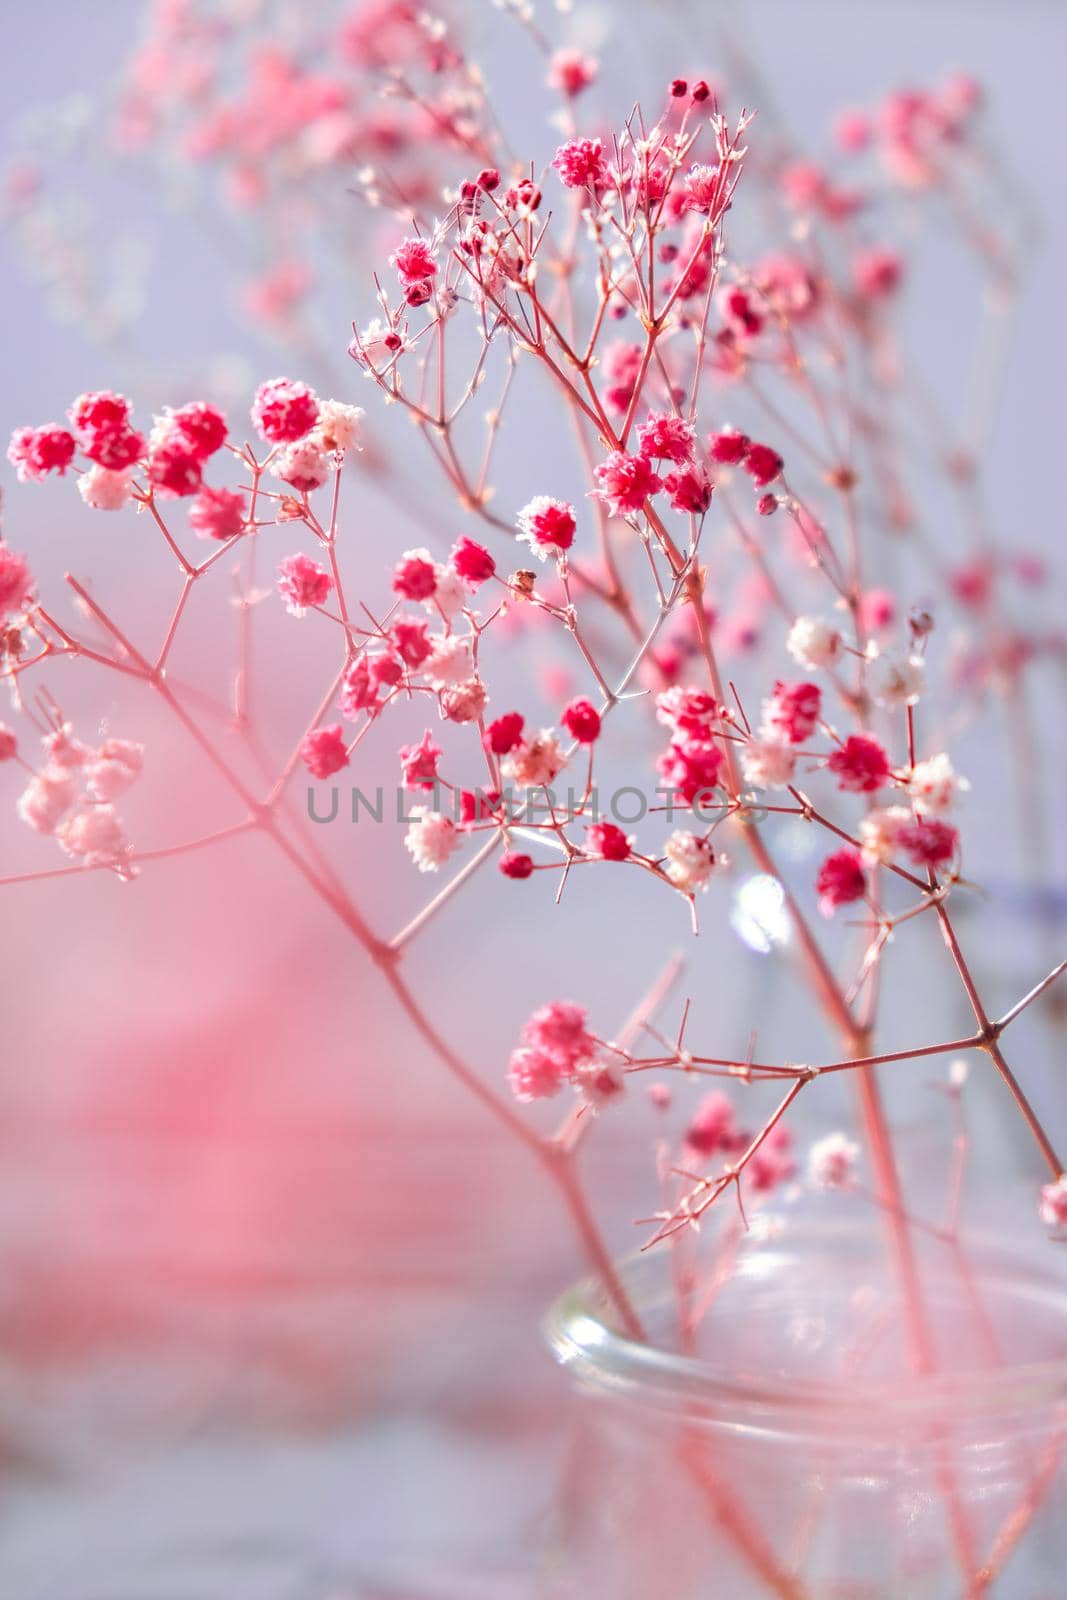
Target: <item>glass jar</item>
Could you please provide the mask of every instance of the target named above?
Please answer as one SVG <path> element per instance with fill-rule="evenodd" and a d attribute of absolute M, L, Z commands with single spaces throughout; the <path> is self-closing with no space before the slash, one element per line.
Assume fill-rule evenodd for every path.
<path fill-rule="evenodd" d="M 650 1342 L 624 1338 L 596 1289 L 582 1284 L 559 1299 L 546 1322 L 550 1345 L 575 1382 L 579 1404 L 549 1545 L 547 1593 L 572 1600 L 763 1600 L 945 1600 L 992 1594 L 1018 1600 L 1062 1600 L 1067 1591 L 1067 1246 L 1044 1239 L 1029 1212 L 1026 1249 L 1004 1228 L 961 1243 L 936 1230 L 911 1230 L 921 1286 L 920 1315 L 929 1370 L 919 1372 L 882 1219 L 876 1212 L 858 1223 L 831 1204 L 822 1214 L 764 1213 L 747 1233 L 732 1223 L 704 1277 L 669 1247 L 658 1247 L 620 1269 Z"/>

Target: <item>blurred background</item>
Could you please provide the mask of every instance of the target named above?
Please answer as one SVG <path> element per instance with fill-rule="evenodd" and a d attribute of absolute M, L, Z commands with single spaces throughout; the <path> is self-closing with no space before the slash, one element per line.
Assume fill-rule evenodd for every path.
<path fill-rule="evenodd" d="M 130 885 L 101 874 L 4 888 L 0 916 L 0 1595 L 5 1600 L 318 1600 L 535 1595 L 534 1551 L 566 1456 L 566 1379 L 551 1366 L 537 1328 L 543 1309 L 581 1265 L 541 1178 L 438 1071 L 364 961 L 259 838 L 152 865 Z M 411 494 L 401 501 L 365 462 L 347 478 L 343 514 L 353 570 L 375 585 L 390 554 L 464 531 L 395 417 L 383 416 L 344 348 L 373 310 L 370 274 L 393 235 L 347 185 L 297 182 L 265 215 L 241 206 L 242 182 L 183 152 L 159 101 L 177 56 L 143 60 L 133 95 L 129 63 L 150 25 L 141 0 L 61 1 L 4 17 L 1 431 L 59 416 L 81 390 L 114 387 L 134 396 L 142 424 L 156 407 L 210 394 L 239 415 L 256 383 L 283 370 L 367 408 L 375 440 L 412 457 Z M 993 4 L 755 0 L 736 8 L 629 1 L 543 21 L 602 58 L 598 106 L 615 121 L 677 73 L 742 78 L 770 139 L 781 128 L 814 154 L 828 151 L 834 111 L 963 70 L 990 93 L 988 134 L 1012 175 L 1010 199 L 1037 218 L 985 477 L 992 524 L 1005 546 L 1047 559 L 1053 582 L 1064 542 L 1056 475 L 1062 429 L 1065 114 L 1061 89 L 1067 13 L 1051 0 Z M 696 954 L 675 905 L 582 873 L 555 915 L 548 881 L 508 886 L 492 871 L 478 877 L 411 952 L 410 970 L 430 1011 L 489 1081 L 499 1082 L 521 1019 L 548 997 L 573 994 L 610 1035 L 679 948 L 689 963 L 664 1017 L 693 993 L 698 1037 L 726 1053 L 746 1051 L 755 1015 L 770 1059 L 826 1052 L 782 951 L 738 932 L 737 882 L 707 906 Z M 992 892 L 963 902 L 961 928 L 997 1003 L 1018 997 L 1062 951 L 1066 858 L 1056 827 L 1021 849 L 1005 767 L 1014 711 L 996 734 L 960 727 L 953 751 L 975 788 L 998 781 L 1004 804 L 968 807 L 967 870 Z M 175 574 L 135 518 L 88 514 L 67 481 L 22 488 L 4 466 L 4 533 L 55 597 L 65 570 L 86 576 L 137 640 L 157 639 L 175 595 Z M 145 742 L 150 765 L 123 810 L 136 846 L 150 850 L 239 818 L 146 698 L 103 675 L 55 669 L 46 680 L 72 721 Z M 950 410 L 972 351 L 976 283 L 953 240 L 934 233 L 907 296 L 908 346 L 925 382 Z M 481 0 L 457 0 L 451 11 L 486 71 L 514 147 L 546 159 L 557 142 L 537 60 L 517 25 Z M 256 607 L 255 666 L 279 760 L 315 708 L 330 645 L 268 603 Z M 631 1249 L 654 1187 L 648 1114 L 638 1107 L 607 1122 L 588 1154 L 593 1192 L 614 1248 Z M 336 824 L 322 839 L 381 931 L 400 928 L 424 898 L 395 832 Z M 926 928 L 894 952 L 885 990 L 885 1045 L 968 1026 L 954 987 L 933 981 L 937 938 Z M 923 1062 L 889 1086 L 916 1168 L 944 1161 L 948 1113 Z M 247 34 L 299 50 L 328 40 L 343 10 L 249 3 L 216 8 Z M 1014 1058 L 1050 1124 L 1063 1126 L 1062 1048 L 1048 1016 L 1032 1015 L 1013 1036 Z M 970 1093 L 980 1161 L 1035 1176 L 1030 1152 L 995 1082 Z M 1043 751 L 1033 780 L 1056 802 L 1063 773 L 1062 660 L 1034 672 L 1030 713 Z M 177 669 L 201 676 L 232 663 L 240 614 L 225 583 L 198 617 Z M 54 866 L 54 848 L 15 819 L 16 775 L 0 771 L 0 876 Z M 566 694 L 567 672 L 530 639 L 497 669 L 550 719 Z M 498 472 L 516 507 L 544 486 L 520 441 L 508 442 Z M 395 731 L 365 745 L 367 784 L 391 779 Z M 806 839 L 784 832 L 781 850 L 804 870 Z M 264 585 L 287 545 L 273 529 Z"/>

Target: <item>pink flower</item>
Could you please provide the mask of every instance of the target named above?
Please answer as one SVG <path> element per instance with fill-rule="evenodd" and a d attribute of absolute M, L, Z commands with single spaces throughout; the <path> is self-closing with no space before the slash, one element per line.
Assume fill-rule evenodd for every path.
<path fill-rule="evenodd" d="M 431 246 L 426 240 L 416 237 L 405 239 L 389 259 L 397 274 L 402 286 L 406 289 L 414 285 L 429 285 L 437 274 L 437 267 Z"/>
<path fill-rule="evenodd" d="M 390 635 L 394 649 L 405 665 L 414 670 L 422 666 L 430 655 L 433 647 L 430 638 L 427 623 L 421 619 L 398 617 L 391 626 Z"/>
<path fill-rule="evenodd" d="M 304 553 L 299 552 L 282 560 L 277 570 L 277 586 L 289 612 L 298 617 L 304 616 L 308 608 L 323 605 L 333 588 L 333 579 L 327 571 Z"/>
<path fill-rule="evenodd" d="M 394 569 L 392 581 L 393 590 L 404 598 L 414 601 L 423 601 L 433 596 L 437 586 L 436 566 L 428 551 L 421 549 L 404 553 Z"/>
<path fill-rule="evenodd" d="M 750 446 L 751 442 L 747 436 L 735 430 L 726 430 L 709 436 L 708 444 L 710 455 L 715 462 L 725 465 L 738 465 L 743 461 Z"/>
<path fill-rule="evenodd" d="M 754 484 L 758 487 L 765 487 L 781 474 L 784 464 L 781 456 L 767 445 L 752 442 L 748 448 L 743 461 L 744 470 L 752 477 Z"/>
<path fill-rule="evenodd" d="M 924 816 L 901 824 L 897 834 L 898 843 L 916 865 L 936 868 L 945 864 L 951 860 L 957 849 L 959 834 L 955 827 L 937 818 Z"/>
<path fill-rule="evenodd" d="M 190 505 L 188 515 L 189 523 L 200 538 L 225 541 L 244 532 L 247 511 L 247 503 L 244 493 L 223 488 L 214 488 L 204 485 Z"/>
<path fill-rule="evenodd" d="M 693 425 L 682 418 L 668 413 L 649 412 L 646 422 L 636 429 L 641 454 L 651 459 L 668 460 L 677 464 L 684 464 L 690 460 L 694 451 L 695 431 Z"/>
<path fill-rule="evenodd" d="M 461 683 L 441 689 L 439 697 L 440 710 L 446 719 L 461 725 L 477 721 L 482 715 L 488 702 L 488 693 L 482 680 L 475 676 Z"/>
<path fill-rule="evenodd" d="M 119 864 L 127 857 L 129 849 L 118 818 L 110 805 L 90 805 L 77 808 L 59 822 L 55 829 L 56 837 L 65 853 L 80 860 L 84 866 L 110 866 Z"/>
<path fill-rule="evenodd" d="M 723 759 L 721 752 L 715 745 L 692 740 L 684 742 L 673 741 L 667 751 L 657 762 L 657 769 L 667 785 L 688 805 L 705 804 L 710 800 L 718 781 Z"/>
<path fill-rule="evenodd" d="M 852 262 L 852 276 L 858 293 L 866 300 L 873 301 L 886 298 L 891 295 L 899 288 L 903 273 L 902 261 L 898 253 L 888 248 L 872 247 L 856 252 Z"/>
<path fill-rule="evenodd" d="M 18 742 L 16 734 L 4 724 L 0 724 L 0 762 L 11 760 L 15 758 L 18 752 Z"/>
<path fill-rule="evenodd" d="M 112 471 L 100 466 L 93 466 L 78 479 L 78 489 L 83 500 L 89 507 L 106 511 L 115 511 L 123 508 L 130 499 L 131 491 L 130 477 L 128 473 Z"/>
<path fill-rule="evenodd" d="M 110 391 L 87 392 L 76 399 L 67 414 L 77 434 L 93 435 L 101 432 L 108 433 L 126 429 L 131 409 L 131 401 Z"/>
<path fill-rule="evenodd" d="M 666 475 L 662 481 L 662 487 L 668 495 L 672 509 L 683 514 L 704 515 L 707 511 L 712 500 L 713 486 L 707 468 L 702 464 L 685 467 L 682 471 Z"/>
<path fill-rule="evenodd" d="M 508 1083 L 516 1099 L 524 1104 L 538 1099 L 554 1097 L 562 1088 L 566 1077 L 565 1071 L 558 1060 L 544 1051 L 532 1046 L 520 1046 L 511 1055 L 508 1068 Z"/>
<path fill-rule="evenodd" d="M 866 865 L 884 864 L 892 860 L 898 847 L 901 828 L 912 822 L 912 814 L 906 806 L 893 806 L 871 810 L 860 820 L 859 829 L 862 859 Z"/>
<path fill-rule="evenodd" d="M 640 511 L 650 497 L 658 492 L 662 486 L 649 461 L 643 456 L 614 451 L 596 468 L 594 474 L 597 486 L 594 493 L 606 503 L 611 513 L 617 516 Z"/>
<path fill-rule="evenodd" d="M 566 758 L 554 733 L 550 730 L 542 730 L 538 735 L 526 738 L 510 752 L 505 764 L 507 774 L 523 787 L 537 787 L 551 784 L 566 765 Z"/>
<path fill-rule="evenodd" d="M 524 717 L 516 712 L 507 713 L 487 725 L 485 732 L 485 743 L 487 750 L 497 755 L 506 755 L 516 748 L 522 738 L 524 723 Z"/>
<path fill-rule="evenodd" d="M 896 601 L 889 591 L 881 589 L 871 589 L 862 594 L 860 605 L 860 622 L 867 633 L 879 632 L 891 626 L 896 616 Z"/>
<path fill-rule="evenodd" d="M 889 762 L 885 751 L 879 741 L 867 735 L 850 735 L 842 746 L 830 755 L 827 765 L 837 778 L 839 787 L 846 792 L 873 793 L 886 784 L 890 773 Z"/>
<path fill-rule="evenodd" d="M 721 709 L 712 695 L 700 688 L 676 685 L 656 696 L 657 719 L 685 738 L 708 742 Z"/>
<path fill-rule="evenodd" d="M 1043 1186 L 1040 1193 L 1039 1213 L 1042 1223 L 1048 1227 L 1060 1229 L 1067 1226 L 1067 1175 L 1061 1174 L 1059 1178 Z"/>
<path fill-rule="evenodd" d="M 20 428 L 13 433 L 7 452 L 7 458 L 15 468 L 20 482 L 39 481 L 52 472 L 64 474 L 73 457 L 76 446 L 74 436 L 54 422 L 35 428 Z"/>
<path fill-rule="evenodd" d="M 409 788 L 432 788 L 438 779 L 437 764 L 443 752 L 433 741 L 430 733 L 427 729 L 418 744 L 400 747 L 399 753 L 404 785 Z"/>
<path fill-rule="evenodd" d="M 853 849 L 849 847 L 833 853 L 825 859 L 819 869 L 815 884 L 819 908 L 824 916 L 831 916 L 837 908 L 863 898 L 866 891 L 866 880 L 860 855 Z"/>
<path fill-rule="evenodd" d="M 553 167 L 557 170 L 564 185 L 569 188 L 594 187 L 605 180 L 606 176 L 603 155 L 603 145 L 599 139 L 575 138 L 560 146 L 552 163 Z"/>
<path fill-rule="evenodd" d="M 485 582 L 495 574 L 496 562 L 488 550 L 467 536 L 461 536 L 452 549 L 450 557 L 450 564 L 463 581 L 476 586 Z"/>
<path fill-rule="evenodd" d="M 148 457 L 147 468 L 149 482 L 154 489 L 167 496 L 186 497 L 196 494 L 201 487 L 202 473 L 200 461 L 185 448 L 180 435 L 174 435 L 172 441 L 152 449 Z"/>
<path fill-rule="evenodd" d="M 520 531 L 520 538 L 528 542 L 534 553 L 543 561 L 550 552 L 564 552 L 572 546 L 576 529 L 574 508 L 567 502 L 544 496 L 535 496 L 518 514 L 517 520 Z"/>
<path fill-rule="evenodd" d="M 21 614 L 26 608 L 34 589 L 34 581 L 25 557 L 0 544 L 0 621 Z"/>
<path fill-rule="evenodd" d="M 272 443 L 283 443 L 300 439 L 314 427 L 319 415 L 319 403 L 313 389 L 303 382 L 276 377 L 261 384 L 255 394 L 251 410 L 251 418 L 257 430 L 264 439 Z"/>
<path fill-rule="evenodd" d="M 632 848 L 632 842 L 619 826 L 609 822 L 598 822 L 586 828 L 587 852 L 604 860 L 619 862 L 629 858 Z"/>
<path fill-rule="evenodd" d="M 192 402 L 169 413 L 169 422 L 180 436 L 189 453 L 201 462 L 217 452 L 225 442 L 228 430 L 225 415 L 216 407 L 204 401 Z"/>
<path fill-rule="evenodd" d="M 122 471 L 133 466 L 144 457 L 146 449 L 145 437 L 134 429 L 118 428 L 113 430 L 101 430 L 95 433 L 81 433 L 80 438 L 83 450 L 88 457 L 103 468 L 114 471 Z"/>
<path fill-rule="evenodd" d="M 770 1131 L 750 1160 L 745 1170 L 749 1184 L 754 1193 L 767 1193 L 796 1174 L 796 1166 L 792 1156 L 793 1137 L 788 1128 L 782 1123 L 778 1123 Z"/>
<path fill-rule="evenodd" d="M 791 682 L 777 681 L 772 696 L 763 703 L 761 730 L 766 737 L 783 739 L 793 745 L 801 745 L 812 735 L 819 717 L 821 704 L 821 691 L 818 685 L 810 682 Z"/>
<path fill-rule="evenodd" d="M 272 463 L 272 471 L 279 477 L 301 493 L 309 493 L 327 481 L 334 464 L 329 453 L 325 451 L 313 432 L 306 437 L 293 441 L 279 450 Z"/>
<path fill-rule="evenodd" d="M 522 1041 L 554 1058 L 569 1075 L 580 1062 L 591 1059 L 596 1051 L 596 1041 L 587 1031 L 585 1009 L 572 1002 L 566 1001 L 553 1001 L 535 1010 L 524 1025 L 522 1032 Z"/>
<path fill-rule="evenodd" d="M 342 683 L 342 691 L 339 704 L 343 716 L 349 720 L 356 720 L 364 710 L 369 711 L 373 714 L 377 711 L 379 687 L 376 677 L 372 677 L 367 656 L 361 653 L 346 671 Z"/>
<path fill-rule="evenodd" d="M 108 739 L 89 756 L 84 766 L 84 779 L 88 793 L 99 801 L 112 802 L 127 791 L 141 774 L 144 762 L 144 746 L 138 743 L 119 739 Z"/>
<path fill-rule="evenodd" d="M 734 1105 L 726 1093 L 720 1090 L 712 1090 L 702 1100 L 684 1136 L 685 1149 L 700 1158 L 706 1159 L 720 1153 L 728 1155 L 737 1153 L 744 1148 L 746 1137 L 737 1127 Z"/>
<path fill-rule="evenodd" d="M 548 81 L 549 86 L 557 89 L 573 99 L 596 80 L 598 69 L 597 60 L 574 49 L 561 49 L 554 54 L 550 62 Z"/>
<path fill-rule="evenodd" d="M 515 880 L 524 880 L 529 878 L 534 870 L 534 861 L 530 855 L 516 851 L 505 851 L 498 860 L 498 868 L 503 875 Z"/>
<path fill-rule="evenodd" d="M 16 809 L 20 818 L 36 831 L 43 834 L 53 834 L 64 816 L 73 804 L 77 791 L 76 778 L 69 772 L 59 767 L 50 767 L 32 778 L 16 803 Z"/>
<path fill-rule="evenodd" d="M 574 739 L 582 744 L 592 744 L 599 736 L 601 729 L 601 715 L 590 701 L 584 698 L 578 698 L 571 702 L 563 711 L 560 718 L 561 724 Z"/>
<path fill-rule="evenodd" d="M 300 756 L 311 775 L 317 779 L 329 778 L 350 763 L 343 730 L 341 724 L 331 724 L 309 732 L 301 743 Z"/>

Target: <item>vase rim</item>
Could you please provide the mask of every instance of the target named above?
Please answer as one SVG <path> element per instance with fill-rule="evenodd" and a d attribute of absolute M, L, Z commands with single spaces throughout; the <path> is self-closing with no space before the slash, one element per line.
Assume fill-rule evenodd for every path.
<path fill-rule="evenodd" d="M 670 1350 L 629 1337 L 613 1323 L 602 1289 L 592 1278 L 579 1281 L 557 1299 L 544 1318 L 543 1329 L 553 1354 L 584 1386 L 665 1410 L 706 1409 L 708 1420 L 769 1426 L 780 1432 L 824 1432 L 829 1425 L 903 1425 L 935 1415 L 983 1419 L 1046 1413 L 1051 1404 L 1067 1404 L 1067 1275 L 1034 1268 L 1033 1257 L 1012 1252 L 1005 1236 L 969 1235 L 968 1243 L 986 1256 L 1021 1264 L 1033 1293 L 1062 1325 L 1061 1353 L 1048 1358 L 952 1371 L 916 1372 L 878 1382 L 861 1379 L 791 1381 L 783 1375 L 741 1376 L 705 1357 Z M 640 1315 L 662 1296 L 664 1275 L 659 1254 L 628 1256 L 616 1268 Z M 856 1232 L 843 1225 L 836 1233 Z M 819 1228 L 822 1243 L 828 1230 Z"/>

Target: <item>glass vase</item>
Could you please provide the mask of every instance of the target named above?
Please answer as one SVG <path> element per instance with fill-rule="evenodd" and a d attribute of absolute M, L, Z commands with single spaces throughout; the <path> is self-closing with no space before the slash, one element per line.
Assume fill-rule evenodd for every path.
<path fill-rule="evenodd" d="M 627 1339 L 597 1289 L 586 1283 L 563 1295 L 547 1318 L 547 1337 L 578 1391 L 573 1430 L 547 1554 L 546 1594 L 574 1600 L 601 1595 L 623 1600 L 931 1600 L 994 1594 L 1016 1600 L 1061 1600 L 1067 1593 L 1067 1247 L 1043 1238 L 1030 1213 L 1026 1233 L 1004 1226 L 963 1242 L 935 1229 L 910 1231 L 919 1279 L 919 1304 L 906 1305 L 881 1217 L 857 1222 L 831 1208 L 821 1214 L 767 1213 L 720 1242 L 710 1268 L 697 1272 L 683 1251 L 660 1246 L 619 1269 L 649 1343 Z M 925 1358 L 914 1347 L 916 1314 Z"/>

